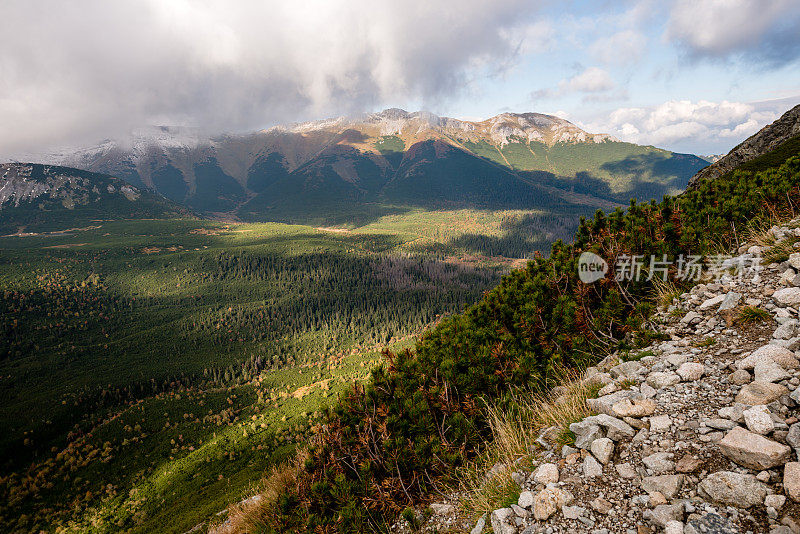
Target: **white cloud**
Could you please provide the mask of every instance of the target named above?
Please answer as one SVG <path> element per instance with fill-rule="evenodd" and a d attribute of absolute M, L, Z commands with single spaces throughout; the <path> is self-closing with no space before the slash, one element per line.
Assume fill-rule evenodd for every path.
<path fill-rule="evenodd" d="M 589 67 L 581 73 L 567 80 L 562 80 L 558 86 L 563 90 L 577 92 L 591 93 L 607 91 L 615 87 L 615 83 L 608 72 L 597 67 Z"/>
<path fill-rule="evenodd" d="M 676 0 L 672 7 L 666 31 L 667 38 L 675 40 L 692 55 L 700 57 L 726 57 L 737 54 L 772 63 L 786 63 L 796 60 L 800 54 L 800 13 L 796 0 Z"/>
<path fill-rule="evenodd" d="M 653 145 L 679 151 L 697 153 L 720 153 L 725 152 L 780 116 L 792 104 L 785 99 L 773 101 L 751 103 L 723 101 L 719 102 L 682 100 L 665 102 L 659 105 L 646 108 L 638 107 L 617 109 L 590 122 L 579 124 L 592 133 L 609 133 L 625 141 Z"/>
<path fill-rule="evenodd" d="M 609 73 L 605 70 L 597 67 L 590 67 L 570 78 L 562 79 L 555 88 L 540 89 L 531 93 L 532 100 L 539 100 L 559 97 L 574 93 L 581 93 L 591 95 L 596 98 L 598 93 L 605 93 L 615 88 L 616 84 Z"/>
<path fill-rule="evenodd" d="M 643 34 L 635 30 L 630 29 L 617 32 L 609 36 L 600 38 L 591 45 L 589 50 L 593 57 L 605 64 L 611 64 L 626 65 L 638 62 L 641 58 L 645 50 L 647 44 L 647 40 Z"/>
<path fill-rule="evenodd" d="M 426 0 L 318 0 L 298 4 L 272 0 L 204 0 L 81 0 L 71 3 L 36 0 L 5 0 L 0 7 L 0 20 L 5 21 L 0 40 L 0 155 L 16 150 L 33 150 L 62 142 L 95 141 L 100 136 L 122 135 L 145 123 L 194 124 L 212 131 L 250 129 L 279 122 L 343 114 L 414 99 L 428 106 L 470 88 L 468 83 L 483 71 L 492 75 L 497 64 L 508 64 L 510 56 L 546 47 L 552 31 L 534 19 L 537 4 L 522 0 L 448 0 L 432 3 Z"/>

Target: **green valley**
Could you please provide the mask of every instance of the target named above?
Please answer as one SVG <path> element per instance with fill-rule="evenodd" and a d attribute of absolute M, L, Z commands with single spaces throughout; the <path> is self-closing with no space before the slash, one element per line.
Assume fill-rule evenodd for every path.
<path fill-rule="evenodd" d="M 407 209 L 351 231 L 274 223 L 236 224 L 193 219 L 93 221 L 85 227 L 0 237 L 0 422 L 5 430 L 0 440 L 1 522 L 23 531 L 63 527 L 70 531 L 182 532 L 210 518 L 231 502 L 246 497 L 270 466 L 290 455 L 316 423 L 322 405 L 331 403 L 354 382 L 365 381 L 387 347 L 397 351 L 412 344 L 420 332 L 443 316 L 461 311 L 519 261 L 503 255 L 512 249 L 530 253 L 552 240 L 530 227 L 524 234 L 525 221 L 546 215 L 527 211 L 424 211 Z M 477 235 L 496 240 L 494 253 L 473 240 Z"/>

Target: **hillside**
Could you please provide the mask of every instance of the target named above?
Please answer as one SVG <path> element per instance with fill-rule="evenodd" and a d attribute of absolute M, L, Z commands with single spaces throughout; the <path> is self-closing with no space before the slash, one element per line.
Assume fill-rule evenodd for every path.
<path fill-rule="evenodd" d="M 704 180 L 712 180 L 726 173 L 743 166 L 750 161 L 774 151 L 794 138 L 795 146 L 798 142 L 798 136 L 800 136 L 800 104 L 785 113 L 777 120 L 761 129 L 761 130 L 738 145 L 727 154 L 692 177 L 689 183 L 691 187 L 695 187 Z"/>
<path fill-rule="evenodd" d="M 373 220 L 374 212 L 411 207 L 550 209 L 561 213 L 577 207 L 588 214 L 595 208 L 627 203 L 631 197 L 649 198 L 682 191 L 691 175 L 708 164 L 703 158 L 622 142 L 603 134 L 589 134 L 562 118 L 534 113 L 505 113 L 480 122 L 463 121 L 422 112 L 410 113 L 395 108 L 384 112 L 276 127 L 255 133 L 206 138 L 189 129 L 164 127 L 138 132 L 128 146 L 109 141 L 99 146 L 69 153 L 47 156 L 45 160 L 118 176 L 137 186 L 150 188 L 172 200 L 199 211 L 235 213 L 246 221 L 271 220 L 320 224 L 361 224 Z M 436 176 L 437 184 L 418 179 L 425 174 Z"/>
<path fill-rule="evenodd" d="M 63 230 L 70 227 L 105 219 L 127 219 L 162 218 L 188 214 L 187 210 L 145 189 L 137 188 L 116 177 L 71 168 L 38 164 L 0 164 L 0 233 L 49 229 Z"/>
<path fill-rule="evenodd" d="M 248 521 L 264 531 L 362 532 L 388 529 L 400 515 L 413 527 L 438 508 L 423 505 L 447 488 L 475 491 L 479 498 L 471 512 L 493 513 L 494 532 L 513 533 L 556 527 L 555 523 L 533 523 L 529 506 L 541 501 L 558 513 L 569 502 L 563 484 L 575 484 L 583 493 L 573 495 L 593 508 L 569 511 L 579 521 L 564 528 L 591 530 L 595 524 L 623 533 L 627 523 L 665 528 L 669 520 L 716 520 L 692 513 L 719 510 L 739 527 L 761 529 L 797 512 L 796 503 L 781 509 L 775 498 L 765 507 L 763 496 L 779 490 L 789 494 L 792 478 L 774 468 L 787 461 L 792 451 L 783 443 L 755 443 L 732 436 L 725 461 L 715 456 L 700 473 L 707 501 L 685 501 L 666 479 L 653 481 L 653 496 L 635 501 L 615 490 L 630 483 L 623 481 L 602 493 L 638 506 L 627 515 L 596 520 L 614 508 L 577 477 L 537 491 L 536 502 L 518 505 L 522 491 L 531 486 L 522 473 L 534 459 L 531 448 L 545 438 L 569 445 L 586 430 L 622 443 L 648 424 L 640 420 L 648 402 L 631 401 L 621 425 L 608 413 L 596 417 L 597 424 L 571 427 L 599 408 L 585 399 L 596 397 L 603 382 L 543 413 L 539 395 L 564 382 L 564 374 L 596 364 L 611 354 L 655 367 L 618 383 L 617 388 L 669 388 L 697 373 L 699 361 L 676 374 L 670 361 L 646 359 L 646 348 L 668 338 L 670 330 L 659 327 L 664 315 L 654 315 L 657 306 L 687 292 L 695 282 L 679 278 L 676 266 L 689 255 L 707 255 L 702 268 L 731 277 L 727 266 L 714 267 L 713 258 L 723 250 L 739 250 L 743 235 L 760 236 L 771 277 L 745 289 L 752 301 L 734 302 L 732 319 L 757 322 L 770 313 L 757 307 L 774 294 L 776 306 L 764 305 L 786 324 L 796 311 L 785 307 L 796 287 L 769 293 L 774 274 L 781 273 L 784 286 L 796 283 L 788 263 L 798 238 L 778 228 L 767 233 L 758 229 L 791 219 L 800 200 L 800 154 L 787 148 L 783 158 L 757 170 L 728 172 L 683 194 L 582 220 L 573 244 L 555 243 L 549 257 L 540 257 L 508 275 L 478 303 L 427 332 L 412 350 L 385 353 L 385 364 L 375 369 L 368 385 L 354 388 L 329 410 L 305 457 L 266 478 L 260 501 L 233 508 L 230 521 L 216 532 L 245 532 Z M 617 280 L 614 268 L 590 285 L 578 277 L 579 256 L 590 251 L 609 261 L 634 256 L 670 259 L 669 280 L 662 285 L 654 282 L 657 271 L 645 265 L 641 277 Z M 633 451 L 653 474 L 674 462 L 669 453 L 686 445 L 645 435 Z M 670 314 L 682 318 L 678 328 L 691 325 L 700 336 L 719 329 L 729 340 L 742 338 L 728 323 L 675 307 Z M 745 505 L 724 492 L 742 480 L 764 494 L 752 516 L 706 505 Z M 702 305 L 703 312 L 723 302 L 737 286 L 724 282 L 692 291 L 692 306 Z M 712 381 L 696 383 L 705 392 L 720 375 L 716 362 L 708 361 L 713 339 L 698 339 L 690 357 L 704 360 Z M 711 443 L 718 435 L 695 419 L 679 427 L 701 443 Z M 773 410 L 787 428 L 798 405 L 785 390 Z M 732 399 L 716 397 L 714 403 L 698 399 L 703 421 Z M 682 406 L 666 389 L 653 408 L 661 411 Z M 772 382 L 785 381 L 796 390 L 797 378 L 770 367 Z M 777 450 L 779 461 L 755 468 L 749 454 L 765 459 Z M 739 350 L 755 349 L 768 333 L 758 331 Z M 578 455 L 594 474 L 603 468 L 584 451 Z M 590 450 L 596 459 L 609 449 L 607 441 Z M 499 455 L 517 451 L 508 464 L 496 466 Z M 737 421 L 715 423 L 732 430 Z M 764 297 L 756 304 L 754 294 L 763 289 Z M 783 433 L 772 436 L 779 442 L 788 438 Z M 484 522 L 480 521 L 473 532 L 482 532 Z M 758 470 L 757 478 L 741 467 Z M 713 531 L 704 523 L 698 531 Z"/>

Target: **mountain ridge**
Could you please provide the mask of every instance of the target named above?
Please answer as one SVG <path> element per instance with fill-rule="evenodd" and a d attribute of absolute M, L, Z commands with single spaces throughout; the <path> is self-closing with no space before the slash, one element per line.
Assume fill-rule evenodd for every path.
<path fill-rule="evenodd" d="M 383 186 L 402 178 L 406 169 L 421 170 L 425 163 L 448 171 L 441 179 L 454 184 L 473 183 L 474 190 L 455 204 L 493 208 L 491 188 L 505 182 L 509 172 L 528 185 L 526 196 L 544 195 L 538 184 L 562 191 L 553 202 L 524 205 L 518 201 L 515 207 L 535 208 L 572 205 L 569 196 L 575 192 L 597 198 L 596 208 L 627 204 L 630 197 L 657 197 L 682 191 L 691 175 L 708 163 L 701 158 L 623 142 L 606 134 L 590 134 L 565 119 L 538 113 L 504 113 L 482 121 L 464 121 L 423 112 L 409 112 L 394 107 L 381 112 L 285 125 L 245 134 L 205 137 L 191 128 L 161 127 L 138 131 L 129 143 L 107 141 L 93 148 L 42 157 L 43 161 L 119 176 L 135 186 L 153 189 L 174 201 L 201 212 L 234 214 L 248 220 L 301 221 L 328 224 L 357 223 L 366 204 L 397 202 Z M 432 204 L 428 189 L 403 198 L 404 203 L 417 206 Z M 316 204 L 327 216 L 310 220 L 305 206 Z M 330 203 L 326 204 L 324 191 L 318 189 L 324 182 L 330 187 Z M 435 160 L 457 157 L 459 163 L 437 164 Z M 440 144 L 432 154 L 422 148 L 431 142 Z M 431 156 L 424 160 L 413 160 L 422 152 Z M 479 174 L 486 180 L 478 184 L 472 179 Z M 445 205 L 453 205 L 452 198 L 443 198 Z M 495 165 L 490 173 L 486 161 Z M 444 150 L 445 145 L 459 150 Z"/>

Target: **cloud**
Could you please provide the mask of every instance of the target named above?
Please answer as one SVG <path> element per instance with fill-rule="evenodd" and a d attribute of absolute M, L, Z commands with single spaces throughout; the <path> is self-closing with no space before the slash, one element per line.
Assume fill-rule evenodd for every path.
<path fill-rule="evenodd" d="M 485 71 L 496 75 L 498 64 L 511 65 L 515 56 L 546 47 L 551 31 L 535 19 L 536 5 L 524 0 L 470 0 L 431 2 L 424 0 L 321 0 L 295 4 L 273 0 L 204 0 L 81 0 L 71 3 L 36 0 L 6 0 L 0 8 L 0 15 L 6 23 L 0 35 L 0 155 L 17 150 L 34 150 L 59 143 L 94 140 L 124 134 L 145 123 L 199 125 L 211 131 L 236 131 L 282 122 L 361 111 L 380 105 L 412 100 L 430 104 L 469 90 L 469 81 Z"/>
<path fill-rule="evenodd" d="M 537 90 L 530 95 L 533 100 L 540 100 L 560 97 L 575 93 L 580 93 L 587 94 L 591 97 L 597 98 L 599 93 L 605 93 L 615 88 L 616 84 L 609 73 L 605 70 L 597 67 L 589 67 L 572 77 L 563 79 L 558 83 L 557 87 Z"/>
<path fill-rule="evenodd" d="M 625 141 L 653 145 L 679 151 L 695 153 L 723 153 L 756 132 L 762 127 L 776 119 L 794 103 L 800 102 L 799 98 L 752 103 L 723 101 L 719 102 L 682 100 L 670 101 L 649 108 L 637 107 L 619 108 L 590 122 L 579 125 L 593 133 L 609 133 Z"/>
<path fill-rule="evenodd" d="M 675 41 L 693 57 L 727 58 L 737 55 L 774 66 L 795 62 L 800 56 L 800 11 L 795 0 L 704 0 L 676 0 L 672 7 L 667 26 L 666 37 Z"/>
<path fill-rule="evenodd" d="M 589 48 L 590 53 L 599 61 L 606 64 L 628 65 L 638 62 L 641 58 L 647 44 L 647 40 L 643 34 L 638 31 L 629 29 L 617 32 L 609 36 L 597 39 Z"/>

